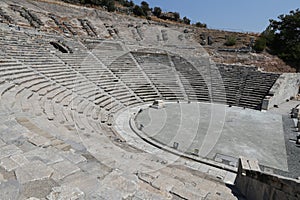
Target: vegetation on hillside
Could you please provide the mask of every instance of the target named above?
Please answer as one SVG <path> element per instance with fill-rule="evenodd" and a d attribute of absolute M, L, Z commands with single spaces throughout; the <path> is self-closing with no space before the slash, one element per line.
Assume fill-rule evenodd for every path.
<path fill-rule="evenodd" d="M 300 70 L 300 10 L 299 9 L 292 11 L 286 15 L 280 15 L 277 20 L 270 20 L 270 23 L 266 30 L 264 31 L 254 45 L 254 49 L 260 52 L 265 49 L 272 54 L 276 55 L 282 59 L 287 63 L 293 67 L 299 72 Z"/>
<path fill-rule="evenodd" d="M 100 6 L 106 9 L 110 12 L 116 11 L 117 10 L 121 12 L 125 12 L 127 14 L 133 14 L 137 16 L 144 17 L 148 18 L 146 19 L 151 19 L 152 15 L 160 19 L 173 21 L 176 22 L 183 23 L 189 25 L 191 24 L 191 20 L 185 16 L 181 20 L 179 12 L 163 12 L 161 8 L 160 7 L 156 7 L 152 8 L 150 6 L 146 1 L 142 1 L 140 5 L 135 5 L 133 1 L 131 0 L 130 1 L 126 0 L 61 0 L 68 3 L 72 3 L 85 5 L 89 5 Z M 194 25 L 201 28 L 206 28 L 207 26 L 205 23 L 197 22 Z M 123 7 L 123 8 L 118 7 L 117 5 L 119 5 Z"/>
<path fill-rule="evenodd" d="M 225 43 L 223 44 L 227 46 L 232 46 L 236 45 L 237 38 L 234 36 L 227 36 L 226 39 Z"/>

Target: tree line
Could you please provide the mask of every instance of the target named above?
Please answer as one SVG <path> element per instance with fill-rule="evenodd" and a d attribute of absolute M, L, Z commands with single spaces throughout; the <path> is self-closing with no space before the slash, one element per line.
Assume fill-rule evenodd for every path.
<path fill-rule="evenodd" d="M 161 8 L 160 7 L 156 7 L 152 8 L 150 6 L 146 1 L 142 1 L 140 5 L 136 5 L 132 0 L 128 1 L 129 0 L 61 0 L 68 3 L 72 3 L 86 5 L 91 5 L 100 6 L 106 9 L 107 11 L 112 12 L 118 10 L 118 7 L 115 5 L 118 4 L 126 8 L 128 12 L 133 14 L 137 16 L 145 17 L 150 20 L 152 15 L 160 19 L 173 21 L 186 24 L 189 25 L 191 24 L 191 20 L 187 17 L 186 16 L 182 18 L 181 18 L 179 13 L 177 12 L 163 12 Z M 194 25 L 197 27 L 206 28 L 207 26 L 205 23 L 197 22 Z"/>

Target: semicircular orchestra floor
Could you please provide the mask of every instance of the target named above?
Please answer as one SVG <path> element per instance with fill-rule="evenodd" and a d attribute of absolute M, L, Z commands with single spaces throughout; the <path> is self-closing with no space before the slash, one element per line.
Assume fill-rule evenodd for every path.
<path fill-rule="evenodd" d="M 157 109 L 148 107 L 137 114 L 135 118 L 136 127 L 151 140 L 158 142 L 162 145 L 174 148 L 181 152 L 189 154 L 197 154 L 202 157 L 233 166 L 236 166 L 239 156 L 257 158 L 262 165 L 280 170 L 287 171 L 287 158 L 282 121 L 282 115 L 237 107 L 231 107 L 219 104 L 201 103 L 167 103 L 163 109 Z"/>

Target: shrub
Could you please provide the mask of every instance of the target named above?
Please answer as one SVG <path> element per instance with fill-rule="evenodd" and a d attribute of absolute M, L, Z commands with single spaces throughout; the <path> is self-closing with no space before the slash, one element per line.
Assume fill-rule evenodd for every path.
<path fill-rule="evenodd" d="M 205 23 L 197 22 L 195 24 L 196 27 L 203 28 L 207 28 L 207 25 Z"/>
<path fill-rule="evenodd" d="M 137 5 L 136 4 L 133 8 L 133 14 L 137 16 L 146 16 L 146 15 L 141 7 Z"/>
<path fill-rule="evenodd" d="M 174 12 L 173 14 L 175 21 L 178 21 L 180 18 L 180 14 L 178 12 Z"/>
<path fill-rule="evenodd" d="M 236 45 L 236 37 L 234 36 L 228 36 L 225 43 L 223 44 L 227 46 L 232 46 Z"/>
<path fill-rule="evenodd" d="M 191 20 L 189 18 L 185 17 L 183 17 L 183 22 L 188 25 L 190 25 Z"/>
<path fill-rule="evenodd" d="M 153 15 L 157 17 L 160 17 L 162 12 L 162 9 L 159 7 L 154 7 L 153 11 Z"/>
<path fill-rule="evenodd" d="M 253 48 L 255 51 L 260 53 L 261 52 L 265 50 L 267 42 L 266 38 L 262 36 L 260 36 L 255 42 Z"/>

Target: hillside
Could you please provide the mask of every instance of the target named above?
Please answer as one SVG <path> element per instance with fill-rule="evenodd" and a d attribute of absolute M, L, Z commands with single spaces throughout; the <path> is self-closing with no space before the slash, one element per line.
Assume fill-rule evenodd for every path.
<path fill-rule="evenodd" d="M 194 29 L 195 33 L 196 40 L 204 47 L 211 56 L 213 60 L 217 63 L 232 64 L 243 65 L 258 66 L 261 70 L 269 72 L 295 72 L 296 70 L 288 65 L 286 63 L 276 56 L 272 55 L 265 51 L 261 53 L 256 53 L 250 49 L 252 41 L 252 45 L 258 36 L 258 34 L 252 33 L 244 33 L 224 31 L 219 30 L 205 29 Z M 227 38 L 231 37 L 236 39 L 236 44 L 231 46 L 227 46 L 225 45 Z M 212 41 L 212 44 L 208 45 L 208 37 L 210 37 Z"/>

